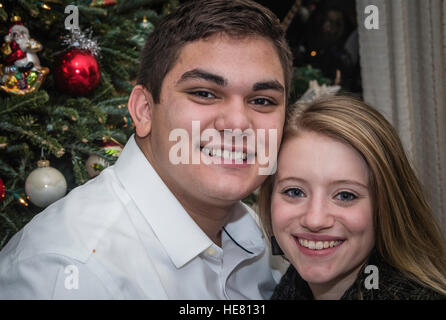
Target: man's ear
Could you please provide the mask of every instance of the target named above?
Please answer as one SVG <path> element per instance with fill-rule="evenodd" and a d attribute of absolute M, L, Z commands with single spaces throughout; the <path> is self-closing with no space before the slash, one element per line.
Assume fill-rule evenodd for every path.
<path fill-rule="evenodd" d="M 138 137 L 143 138 L 149 135 L 151 131 L 152 125 L 152 109 L 154 105 L 153 99 L 151 94 L 141 85 L 136 85 L 133 89 L 128 102 L 128 109 L 136 128 L 136 133 Z"/>

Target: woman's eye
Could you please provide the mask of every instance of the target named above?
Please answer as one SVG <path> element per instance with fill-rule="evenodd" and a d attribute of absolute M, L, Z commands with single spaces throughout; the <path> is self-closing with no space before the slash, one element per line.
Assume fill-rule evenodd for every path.
<path fill-rule="evenodd" d="M 271 105 L 275 105 L 275 103 L 269 99 L 263 98 L 257 98 L 253 100 L 250 102 L 256 105 L 264 105 L 262 106 Z"/>
<path fill-rule="evenodd" d="M 341 192 L 336 195 L 336 199 L 343 201 L 352 201 L 356 199 L 357 197 L 357 196 L 350 192 L 342 191 L 344 192 Z"/>
<path fill-rule="evenodd" d="M 194 92 L 189 92 L 189 94 L 196 96 L 200 98 L 209 99 L 215 98 L 215 95 L 207 91 L 192 91 Z"/>
<path fill-rule="evenodd" d="M 302 190 L 301 190 L 298 188 L 288 188 L 290 189 L 286 189 L 283 193 L 288 196 L 292 198 L 300 197 L 304 197 L 305 195 Z"/>

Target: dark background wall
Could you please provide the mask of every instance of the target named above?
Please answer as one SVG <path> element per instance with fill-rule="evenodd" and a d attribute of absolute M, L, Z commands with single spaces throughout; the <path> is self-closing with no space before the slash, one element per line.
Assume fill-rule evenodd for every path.
<path fill-rule="evenodd" d="M 294 67 L 302 67 L 308 65 L 321 70 L 324 76 L 334 81 L 338 70 L 341 74 L 341 86 L 343 92 L 349 92 L 361 95 L 362 91 L 359 60 L 355 0 L 301 0 L 301 6 L 287 30 L 287 37 L 294 56 Z M 259 3 L 267 7 L 275 13 L 282 22 L 296 0 L 255 0 Z M 185 2 L 191 0 L 183 0 L 179 2 Z"/>

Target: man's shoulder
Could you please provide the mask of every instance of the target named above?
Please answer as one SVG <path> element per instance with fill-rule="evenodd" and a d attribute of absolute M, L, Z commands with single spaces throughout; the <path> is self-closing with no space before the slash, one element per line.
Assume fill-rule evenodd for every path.
<path fill-rule="evenodd" d="M 105 170 L 100 176 L 72 190 L 68 195 L 54 203 L 37 215 L 21 230 L 14 236 L 0 253 L 0 257 L 6 255 L 16 261 L 27 259 L 39 255 L 52 254 L 65 256 L 84 263 L 91 254 L 92 250 L 103 237 L 107 235 L 107 231 L 125 211 L 126 200 L 123 191 L 110 170 Z"/>

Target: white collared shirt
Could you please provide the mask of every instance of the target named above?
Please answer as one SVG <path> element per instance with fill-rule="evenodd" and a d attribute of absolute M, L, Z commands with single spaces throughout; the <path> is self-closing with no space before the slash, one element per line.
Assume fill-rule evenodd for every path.
<path fill-rule="evenodd" d="M 235 217 L 226 225 L 222 234 L 222 247 L 215 245 L 191 218 L 145 158 L 132 135 L 116 163 L 106 169 L 96 178 L 70 192 L 67 196 L 51 205 L 38 215 L 10 240 L 0 253 L 0 299 L 268 299 L 281 276 L 281 271 L 271 269 L 270 249 L 266 246 L 261 232 L 246 206 L 246 213 Z"/>

